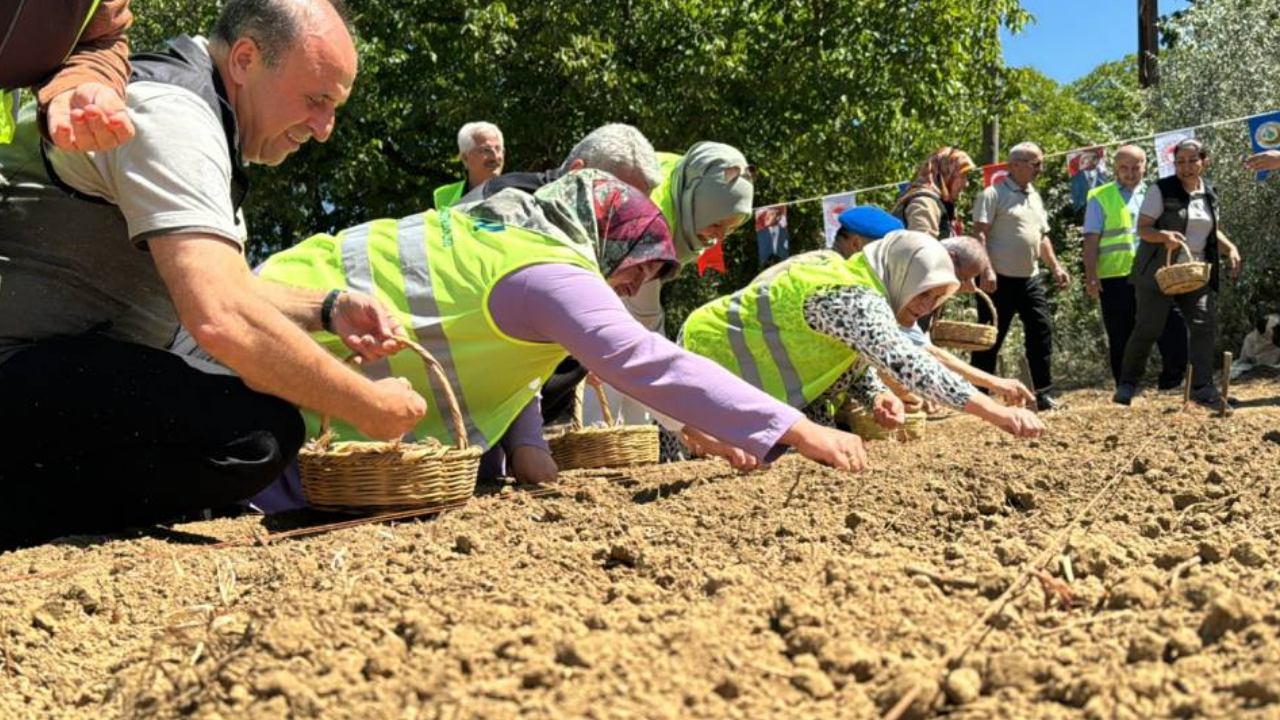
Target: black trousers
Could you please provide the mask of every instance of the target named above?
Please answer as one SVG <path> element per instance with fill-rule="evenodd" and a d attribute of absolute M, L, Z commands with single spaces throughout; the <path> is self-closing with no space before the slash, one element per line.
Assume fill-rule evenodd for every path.
<path fill-rule="evenodd" d="M 0 364 L 0 480 L 4 501 L 0 508 L 0 549 L 39 543 L 65 534 L 109 532 L 164 521 L 186 513 L 230 505 L 250 497 L 277 478 L 305 440 L 301 414 L 288 402 L 250 390 L 237 377 L 209 375 L 190 367 L 179 357 L 158 349 L 89 335 L 41 342 Z"/>
<path fill-rule="evenodd" d="M 1025 350 L 1035 391 L 1040 392 L 1050 389 L 1052 385 L 1051 363 L 1052 345 L 1051 315 L 1043 287 L 1038 277 L 1020 278 L 997 275 L 997 289 L 991 296 L 998 315 L 998 334 L 996 344 L 991 350 L 972 353 L 971 364 L 978 369 L 995 374 L 998 355 L 1014 316 L 1021 318 L 1025 337 Z M 985 303 L 978 303 L 978 322 L 990 323 L 991 315 Z"/>
<path fill-rule="evenodd" d="M 1121 372 L 1126 346 L 1136 323 L 1137 303 L 1135 290 L 1126 277 L 1101 279 L 1101 312 L 1108 339 L 1109 360 L 1113 378 L 1117 384 L 1121 382 Z M 1158 341 L 1162 365 L 1157 387 L 1165 389 L 1179 386 L 1183 381 L 1187 359 L 1187 329 L 1176 306 L 1169 313 Z"/>
<path fill-rule="evenodd" d="M 1152 345 L 1160 338 L 1172 309 L 1178 307 L 1189 331 L 1188 349 L 1193 372 L 1192 387 L 1198 389 L 1213 382 L 1216 335 L 1216 292 L 1206 286 L 1194 292 L 1173 296 L 1166 296 L 1156 288 L 1136 288 L 1137 309 L 1135 327 L 1126 345 L 1121 372 L 1121 382 L 1139 387 Z"/>

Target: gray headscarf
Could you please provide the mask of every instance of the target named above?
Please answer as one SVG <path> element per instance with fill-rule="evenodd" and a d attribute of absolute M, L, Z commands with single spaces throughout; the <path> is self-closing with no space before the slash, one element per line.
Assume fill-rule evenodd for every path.
<path fill-rule="evenodd" d="M 698 236 L 697 231 L 728 219 L 750 218 L 753 201 L 753 185 L 747 176 L 748 163 L 744 155 L 733 147 L 717 142 L 700 142 L 691 147 L 677 166 L 671 189 L 675 221 L 672 232 L 681 265 L 691 263 L 711 244 Z"/>

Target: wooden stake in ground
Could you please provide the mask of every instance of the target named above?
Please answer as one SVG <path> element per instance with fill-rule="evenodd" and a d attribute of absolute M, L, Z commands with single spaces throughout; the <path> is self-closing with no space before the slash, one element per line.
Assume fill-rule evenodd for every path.
<path fill-rule="evenodd" d="M 1230 412 L 1230 407 L 1228 399 L 1229 395 L 1231 366 L 1232 366 L 1233 356 L 1231 352 L 1224 353 L 1223 368 L 1223 377 L 1222 381 L 1223 385 L 1221 394 L 1219 416 L 1226 417 Z"/>
<path fill-rule="evenodd" d="M 1190 401 L 1190 397 L 1193 377 L 1193 366 L 1188 362 L 1185 373 L 1183 410 L 1185 410 Z"/>

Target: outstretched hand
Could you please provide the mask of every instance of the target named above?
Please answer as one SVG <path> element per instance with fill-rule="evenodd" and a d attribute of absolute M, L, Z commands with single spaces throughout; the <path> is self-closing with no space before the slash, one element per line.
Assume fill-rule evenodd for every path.
<path fill-rule="evenodd" d="M 47 131 L 55 146 L 62 150 L 75 152 L 98 151 L 108 151 L 132 139 L 135 130 L 123 100 L 115 89 L 101 83 L 88 82 L 59 94 L 50 102 L 47 113 Z"/>
<path fill-rule="evenodd" d="M 800 418 L 780 439 L 782 443 L 792 446 L 805 457 L 815 461 L 846 472 L 860 472 L 869 465 L 863 441 L 857 436 L 831 428 L 825 428 L 805 418 Z"/>
<path fill-rule="evenodd" d="M 761 468 L 762 464 L 757 458 L 743 450 L 723 442 L 705 433 L 689 426 L 685 426 L 681 432 L 681 439 L 695 457 L 702 457 L 713 456 L 722 458 L 735 469 L 741 471 L 751 471 Z"/>

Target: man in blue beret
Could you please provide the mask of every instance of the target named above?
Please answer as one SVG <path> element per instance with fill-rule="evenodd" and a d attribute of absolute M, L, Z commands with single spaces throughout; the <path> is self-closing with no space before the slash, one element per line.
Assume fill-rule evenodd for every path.
<path fill-rule="evenodd" d="M 903 230 L 904 226 L 901 221 L 882 209 L 872 205 L 862 205 L 847 209 L 838 216 L 840 227 L 835 236 L 832 248 L 846 258 L 860 252 L 867 244 L 881 239 L 893 232 Z"/>

